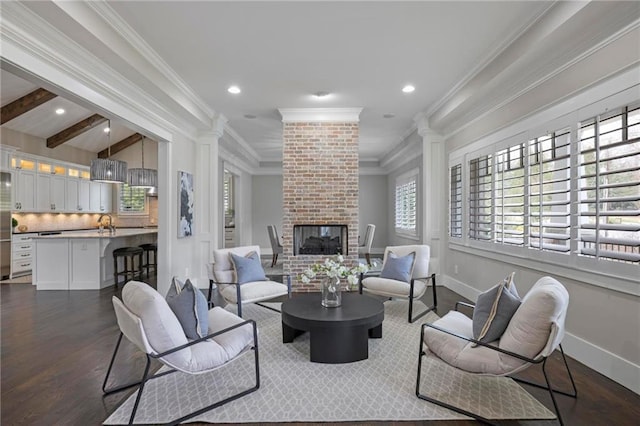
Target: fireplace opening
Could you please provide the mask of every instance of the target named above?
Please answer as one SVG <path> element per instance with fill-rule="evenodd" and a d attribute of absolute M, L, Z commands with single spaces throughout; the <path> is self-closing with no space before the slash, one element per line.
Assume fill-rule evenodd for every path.
<path fill-rule="evenodd" d="M 347 225 L 294 225 L 293 251 L 294 255 L 325 255 L 348 254 L 348 229 Z"/>

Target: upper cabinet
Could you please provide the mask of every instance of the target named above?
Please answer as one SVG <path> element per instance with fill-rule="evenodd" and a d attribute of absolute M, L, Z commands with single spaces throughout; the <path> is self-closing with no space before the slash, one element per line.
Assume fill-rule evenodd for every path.
<path fill-rule="evenodd" d="M 103 183 L 90 181 L 89 167 L 66 163 L 58 162 L 27 155 L 12 155 L 9 162 L 13 178 L 12 192 L 13 202 L 13 210 L 17 212 L 104 213 L 110 213 L 112 208 L 112 184 Z"/>

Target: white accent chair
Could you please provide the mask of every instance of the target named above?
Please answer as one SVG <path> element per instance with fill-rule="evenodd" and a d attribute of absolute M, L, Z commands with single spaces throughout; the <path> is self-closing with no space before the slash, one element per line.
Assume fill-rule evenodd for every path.
<path fill-rule="evenodd" d="M 474 305 L 458 302 L 455 311 L 451 311 L 432 324 L 427 323 L 422 325 L 420 351 L 416 384 L 416 395 L 420 398 L 490 424 L 486 418 L 420 393 L 420 381 L 422 360 L 428 350 L 450 365 L 471 374 L 499 376 L 509 376 L 525 369 L 532 365 L 541 363 L 546 385 L 542 385 L 515 378 L 515 380 L 548 390 L 560 424 L 564 425 L 553 393 L 558 393 L 575 398 L 578 393 L 561 345 L 564 334 L 564 325 L 569 299 L 568 293 L 561 283 L 550 277 L 541 277 L 525 296 L 501 337 L 494 342 L 484 343 L 473 338 L 472 319 L 457 311 L 459 304 L 473 309 Z M 564 392 L 552 388 L 545 368 L 548 357 L 559 348 L 573 388 L 573 393 Z"/>
<path fill-rule="evenodd" d="M 358 255 L 360 256 L 364 255 L 366 259 L 368 265 L 371 266 L 371 258 L 370 260 L 371 249 L 374 237 L 376 226 L 373 224 L 368 224 L 366 228 L 365 234 L 362 245 L 359 245 L 358 250 Z"/>
<path fill-rule="evenodd" d="M 289 275 L 277 275 L 287 282 L 285 284 L 270 280 L 249 282 L 238 284 L 233 263 L 230 258 L 230 253 L 240 256 L 245 256 L 254 251 L 260 258 L 260 246 L 244 246 L 225 249 L 217 249 L 213 251 L 214 263 L 208 267 L 210 285 L 208 299 L 211 304 L 214 284 L 225 303 L 236 304 L 238 316 L 242 317 L 242 308 L 244 304 L 254 303 L 265 308 L 279 312 L 280 311 L 259 303 L 283 296 L 291 297 L 291 280 Z M 276 275 L 269 274 L 274 278 Z"/>
<path fill-rule="evenodd" d="M 272 260 L 271 267 L 274 267 L 276 265 L 278 256 L 279 254 L 283 253 L 283 247 L 278 236 L 277 230 L 274 225 L 268 225 L 267 227 L 270 241 L 272 250 Z"/>
<path fill-rule="evenodd" d="M 145 385 L 150 380 L 177 371 L 192 375 L 205 373 L 224 366 L 242 355 L 253 351 L 255 368 L 255 385 L 215 403 L 175 420 L 170 424 L 177 424 L 246 395 L 257 390 L 260 386 L 257 329 L 254 320 L 243 321 L 240 317 L 219 307 L 211 309 L 208 314 L 209 335 L 195 340 L 188 340 L 179 321 L 162 295 L 145 283 L 130 280 L 122 289 L 122 301 L 114 296 L 112 300 L 118 325 L 121 331 L 106 374 L 102 388 L 105 395 L 110 394 L 139 385 L 139 389 L 128 424 L 133 424 Z M 146 354 L 146 366 L 141 380 L 107 389 L 107 385 L 123 336 Z M 149 374 L 150 364 L 152 357 L 171 369 L 157 374 Z"/>
<path fill-rule="evenodd" d="M 359 289 L 360 293 L 367 293 L 390 298 L 407 299 L 409 303 L 408 312 L 408 322 L 412 323 L 437 307 L 436 283 L 436 277 L 435 273 L 429 275 L 430 247 L 427 245 L 405 245 L 403 246 L 389 246 L 385 249 L 382 268 L 383 270 L 391 252 L 400 257 L 415 253 L 415 258 L 411 275 L 410 281 L 406 282 L 397 280 L 379 277 L 381 272 L 370 272 L 366 274 L 361 274 L 359 284 Z M 429 285 L 432 286 L 433 304 L 424 311 L 413 317 L 413 305 L 415 300 L 423 297 Z"/>

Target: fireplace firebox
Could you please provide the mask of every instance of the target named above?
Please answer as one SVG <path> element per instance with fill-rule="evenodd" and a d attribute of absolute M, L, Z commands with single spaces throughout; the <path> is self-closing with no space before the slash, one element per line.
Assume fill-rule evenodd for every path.
<path fill-rule="evenodd" d="M 348 229 L 347 225 L 294 225 L 293 240 L 293 251 L 294 255 L 325 255 L 348 254 Z"/>

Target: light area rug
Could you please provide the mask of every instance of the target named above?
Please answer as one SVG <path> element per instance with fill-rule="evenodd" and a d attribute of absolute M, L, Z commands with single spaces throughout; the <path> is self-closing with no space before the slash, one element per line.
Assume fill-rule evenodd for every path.
<path fill-rule="evenodd" d="M 399 301 L 385 302 L 385 315 L 382 339 L 369 339 L 369 359 L 347 364 L 322 364 L 309 362 L 309 333 L 297 337 L 293 343 L 283 344 L 280 314 L 254 305 L 244 307 L 245 318 L 255 319 L 258 325 L 261 386 L 256 392 L 196 417 L 190 421 L 217 423 L 270 422 L 312 422 L 416 420 L 438 420 L 467 418 L 462 415 L 419 399 L 415 395 L 415 388 L 421 320 L 411 325 L 406 322 L 407 303 Z M 446 364 L 432 354 L 424 359 L 421 384 L 423 392 L 487 417 L 497 419 L 554 419 L 554 415 L 510 378 L 468 375 Z M 177 372 L 150 381 L 145 387 L 135 423 L 155 424 L 173 420 L 253 385 L 253 357 L 251 353 L 211 373 L 193 376 Z M 127 424 L 133 405 L 135 393 L 105 421 L 106 425 Z M 432 322 L 439 317 L 430 312 L 422 322 Z"/>

